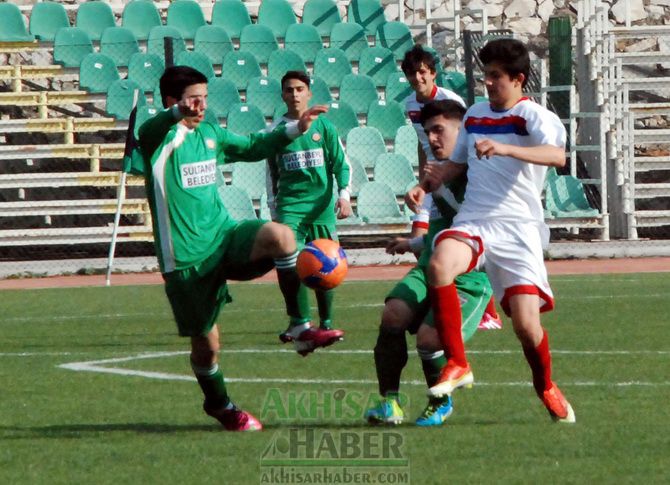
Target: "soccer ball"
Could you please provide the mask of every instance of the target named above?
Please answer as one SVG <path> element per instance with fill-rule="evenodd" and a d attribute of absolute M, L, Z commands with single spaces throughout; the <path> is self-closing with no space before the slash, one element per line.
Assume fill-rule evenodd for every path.
<path fill-rule="evenodd" d="M 325 239 L 318 239 L 307 243 L 298 256 L 297 261 L 297 271 L 300 278 L 305 285 L 313 289 L 329 290 L 339 285 L 343 280 L 347 273 L 348 266 L 345 252 L 336 241 Z"/>

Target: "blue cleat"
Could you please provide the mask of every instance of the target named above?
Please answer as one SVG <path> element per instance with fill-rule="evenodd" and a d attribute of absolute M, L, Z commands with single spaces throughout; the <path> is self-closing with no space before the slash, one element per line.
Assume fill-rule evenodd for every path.
<path fill-rule="evenodd" d="M 446 401 L 442 402 L 430 400 L 428 404 L 419 417 L 416 419 L 415 424 L 418 426 L 441 426 L 453 412 L 453 406 L 451 397 L 447 397 Z"/>
<path fill-rule="evenodd" d="M 375 407 L 368 409 L 365 413 L 366 420 L 371 424 L 391 424 L 396 425 L 401 424 L 404 418 L 404 413 L 398 402 L 395 398 L 383 398 Z"/>

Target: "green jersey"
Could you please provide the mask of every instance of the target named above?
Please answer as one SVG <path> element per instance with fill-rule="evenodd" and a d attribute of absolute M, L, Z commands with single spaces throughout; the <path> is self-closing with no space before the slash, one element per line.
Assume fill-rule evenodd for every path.
<path fill-rule="evenodd" d="M 145 165 L 145 187 L 151 211 L 155 245 L 161 271 L 165 273 L 188 268 L 205 260 L 214 253 L 237 222 L 230 217 L 218 194 L 216 180 L 217 164 L 240 160 L 251 161 L 260 160 L 273 154 L 277 147 L 286 144 L 291 140 L 284 129 L 264 134 L 255 134 L 245 137 L 231 133 L 217 125 L 203 120 L 195 129 L 190 129 L 177 121 L 172 109 L 167 109 L 144 123 L 139 130 L 139 142 Z"/>
<path fill-rule="evenodd" d="M 275 156 L 268 158 L 269 170 L 272 186 L 268 192 L 271 200 L 274 194 L 274 207 L 279 221 L 286 222 L 296 222 L 326 224 L 335 222 L 333 187 L 333 176 L 340 191 L 349 188 L 351 177 L 351 168 L 335 127 L 331 122 L 321 116 L 314 121 L 310 129 L 286 146 L 277 150 Z M 291 120 L 283 118 L 274 123 L 270 129 L 284 125 Z"/>

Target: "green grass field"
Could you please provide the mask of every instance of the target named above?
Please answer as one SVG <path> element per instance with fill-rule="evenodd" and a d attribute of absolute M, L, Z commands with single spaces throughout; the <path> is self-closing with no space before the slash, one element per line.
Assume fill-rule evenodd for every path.
<path fill-rule="evenodd" d="M 267 473 L 266 451 L 272 449 L 285 460 L 290 437 L 320 436 L 319 451 L 332 451 L 328 440 L 366 440 L 373 444 L 370 456 L 360 455 L 363 445 L 337 457 L 350 470 L 373 470 L 360 478 L 373 480 L 403 462 L 400 475 L 386 476 L 386 483 L 444 484 L 451 483 L 667 483 L 670 427 L 670 330 L 667 317 L 667 274 L 553 277 L 558 309 L 544 317 L 554 355 L 554 376 L 572 403 L 578 419 L 575 426 L 553 424 L 531 388 L 529 370 L 507 320 L 503 331 L 480 332 L 469 342 L 470 356 L 476 380 L 475 388 L 455 393 L 455 412 L 446 425 L 436 429 L 418 429 L 412 422 L 426 402 L 420 365 L 413 351 L 403 377 L 408 400 L 406 424 L 395 428 L 369 428 L 362 419 L 363 406 L 377 393 L 372 354 L 384 296 L 393 282 L 344 283 L 337 296 L 337 320 L 347 333 L 345 341 L 303 359 L 279 343 L 276 336 L 285 324 L 278 288 L 268 284 L 240 284 L 233 287 L 235 302 L 222 313 L 224 371 L 230 379 L 228 389 L 236 402 L 261 417 L 267 429 L 263 433 L 228 434 L 201 411 L 201 393 L 190 375 L 186 339 L 179 339 L 161 286 L 2 291 L 0 366 L 0 484 L 111 483 L 218 483 L 231 484 L 274 483 Z M 391 439 L 402 456 L 397 463 L 375 443 Z M 296 474 L 305 465 L 289 458 Z M 337 471 L 337 461 L 325 461 Z M 308 445 L 295 448 L 304 455 Z"/>

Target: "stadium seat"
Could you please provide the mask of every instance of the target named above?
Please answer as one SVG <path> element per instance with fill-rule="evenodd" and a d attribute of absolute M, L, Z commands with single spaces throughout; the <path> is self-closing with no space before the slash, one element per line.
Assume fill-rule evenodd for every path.
<path fill-rule="evenodd" d="M 362 50 L 358 66 L 358 73 L 366 75 L 372 78 L 376 86 L 384 87 L 390 74 L 398 71 L 393 53 L 389 50 L 383 47 L 375 46 Z"/>
<path fill-rule="evenodd" d="M 79 67 L 83 58 L 88 54 L 93 52 L 93 47 L 91 39 L 83 29 L 76 27 L 64 27 L 57 31 L 54 41 L 53 58 L 55 63 L 67 67 Z"/>
<path fill-rule="evenodd" d="M 266 26 L 270 28 L 276 38 L 283 38 L 286 36 L 287 28 L 291 25 L 297 22 L 295 14 L 290 3 L 285 0 L 263 0 L 260 5 L 258 12 L 258 24 Z"/>
<path fill-rule="evenodd" d="M 393 153 L 402 155 L 410 161 L 412 167 L 418 168 L 419 164 L 418 155 L 418 139 L 415 128 L 410 125 L 402 125 L 397 131 L 394 140 L 394 148 Z"/>
<path fill-rule="evenodd" d="M 272 219 L 271 212 L 268 205 L 268 197 L 265 191 L 261 196 L 259 203 L 259 219 L 269 221 Z"/>
<path fill-rule="evenodd" d="M 405 194 L 407 188 L 410 184 L 414 186 L 417 182 L 413 169 L 409 161 L 402 155 L 394 153 L 386 153 L 378 156 L 375 162 L 374 171 L 374 181 L 387 184 L 393 191 L 396 196 L 401 196 Z"/>
<path fill-rule="evenodd" d="M 412 88 L 405 76 L 403 72 L 398 71 L 389 74 L 385 86 L 385 99 L 395 101 L 404 104 L 405 99 L 413 92 Z"/>
<path fill-rule="evenodd" d="M 352 73 L 351 65 L 344 52 L 338 48 L 326 48 L 317 52 L 313 67 L 313 71 L 314 75 L 319 77 L 324 80 L 327 85 L 331 88 L 339 88 L 344 76 Z"/>
<path fill-rule="evenodd" d="M 348 6 L 347 13 L 347 21 L 351 23 L 354 22 L 364 28 L 366 35 L 373 36 L 376 34 L 378 27 L 386 22 L 383 8 L 379 0 L 351 0 Z"/>
<path fill-rule="evenodd" d="M 272 117 L 273 121 L 279 120 L 282 117 L 287 114 L 287 108 L 285 104 L 286 103 L 282 103 L 277 106 L 274 113 Z"/>
<path fill-rule="evenodd" d="M 162 25 L 154 27 L 150 30 L 147 42 L 147 52 L 161 57 L 161 59 L 165 59 L 165 50 L 164 37 L 172 38 L 173 42 L 173 59 L 176 59 L 180 53 L 186 50 L 185 42 L 179 31 L 172 27 Z"/>
<path fill-rule="evenodd" d="M 167 10 L 167 14 L 166 25 L 177 29 L 184 39 L 194 39 L 197 29 L 206 24 L 203 13 L 198 3 L 193 0 L 178 0 L 170 3 Z"/>
<path fill-rule="evenodd" d="M 127 3 L 123 9 L 122 18 L 122 26 L 131 30 L 138 40 L 147 40 L 150 31 L 154 27 L 162 25 L 161 17 L 154 2 L 149 0 L 134 0 Z"/>
<path fill-rule="evenodd" d="M 340 87 L 339 96 L 340 100 L 346 102 L 353 108 L 356 113 L 366 113 L 371 103 L 378 99 L 376 87 L 374 81 L 368 76 L 357 74 L 349 74 L 343 77 Z"/>
<path fill-rule="evenodd" d="M 34 42 L 35 36 L 29 32 L 26 26 L 22 15 L 18 7 L 12 3 L 0 3 L 0 42 Z"/>
<path fill-rule="evenodd" d="M 139 84 L 144 92 L 153 91 L 159 80 L 165 68 L 164 62 L 159 55 L 139 52 L 131 56 L 128 66 L 128 78 Z"/>
<path fill-rule="evenodd" d="M 246 102 L 253 105 L 257 106 L 261 111 L 265 117 L 272 117 L 278 105 L 283 103 L 281 95 L 281 86 L 278 80 L 265 77 L 255 77 L 250 79 L 246 89 Z"/>
<path fill-rule="evenodd" d="M 402 60 L 406 52 L 414 46 L 414 43 L 410 29 L 406 24 L 398 21 L 392 21 L 383 23 L 379 25 L 376 34 L 376 45 L 384 47 L 392 51 L 397 61 Z"/>
<path fill-rule="evenodd" d="M 336 101 L 329 103 L 329 111 L 322 115 L 330 120 L 336 126 L 339 136 L 345 140 L 350 130 L 359 126 L 358 119 L 355 112 L 353 110 L 346 102 Z"/>
<path fill-rule="evenodd" d="M 212 25 L 205 25 L 197 29 L 195 34 L 194 45 L 194 51 L 199 52 L 207 56 L 213 65 L 222 64 L 226 54 L 235 50 L 230 37 L 223 27 Z"/>
<path fill-rule="evenodd" d="M 239 94 L 235 85 L 232 81 L 217 77 L 209 79 L 208 88 L 208 108 L 213 111 L 216 117 L 221 118 L 227 117 L 230 107 L 241 102 Z"/>
<path fill-rule="evenodd" d="M 105 54 L 97 53 L 89 53 L 82 60 L 79 71 L 79 88 L 92 93 L 101 93 L 106 92 L 112 82 L 121 79 L 113 59 Z"/>
<path fill-rule="evenodd" d="M 272 51 L 277 50 L 279 47 L 276 39 L 270 28 L 266 26 L 257 24 L 251 24 L 243 28 L 240 37 L 240 41 L 239 50 L 245 52 L 251 52 L 260 64 L 266 64 Z"/>
<path fill-rule="evenodd" d="M 357 211 L 359 216 L 365 223 L 380 224 L 386 224 L 393 223 L 395 224 L 408 222 L 409 218 L 401 212 L 392 189 L 386 184 L 379 182 L 368 182 L 361 187 L 357 199 Z"/>
<path fill-rule="evenodd" d="M 268 77 L 280 81 L 284 74 L 288 71 L 295 70 L 307 72 L 306 67 L 302 59 L 298 54 L 291 50 L 285 49 L 280 49 L 271 53 L 268 62 Z"/>
<path fill-rule="evenodd" d="M 266 171 L 267 161 L 260 161 L 258 162 L 241 162 L 233 164 L 231 179 L 231 185 L 243 189 L 252 200 L 259 200 L 266 191 Z"/>
<path fill-rule="evenodd" d="M 208 57 L 203 53 L 191 51 L 183 51 L 176 58 L 175 65 L 182 65 L 191 67 L 197 70 L 203 74 L 209 79 L 213 78 L 215 75 L 212 65 Z"/>
<path fill-rule="evenodd" d="M 232 186 L 223 185 L 218 187 L 218 192 L 226 209 L 232 218 L 239 221 L 246 220 L 253 220 L 257 219 L 256 213 L 253 207 L 253 204 L 249 196 L 243 189 Z"/>
<path fill-rule="evenodd" d="M 52 1 L 47 1 L 34 4 L 31 11 L 29 23 L 29 32 L 41 41 L 49 42 L 53 42 L 57 31 L 61 28 L 71 26 L 66 11 L 62 4 Z"/>
<path fill-rule="evenodd" d="M 100 52 L 107 55 L 114 60 L 116 66 L 128 66 L 131 56 L 140 51 L 137 39 L 131 30 L 123 27 L 110 27 L 103 31 L 100 43 Z"/>
<path fill-rule="evenodd" d="M 103 32 L 106 28 L 116 26 L 113 12 L 109 4 L 102 1 L 95 0 L 84 2 L 78 5 L 76 16 L 75 26 L 81 28 L 88 34 L 92 41 L 100 41 Z"/>
<path fill-rule="evenodd" d="M 358 160 L 352 158 L 348 158 L 350 164 L 351 174 L 351 183 L 350 192 L 352 196 L 358 196 L 359 193 L 362 186 L 369 182 L 369 180 L 365 169 Z"/>
<path fill-rule="evenodd" d="M 241 103 L 231 106 L 227 118 L 227 128 L 231 131 L 238 134 L 245 135 L 267 129 L 265 119 L 260 109 L 254 105 L 244 104 Z"/>
<path fill-rule="evenodd" d="M 333 26 L 330 37 L 330 47 L 336 47 L 341 49 L 347 56 L 349 62 L 358 62 L 361 52 L 368 47 L 368 44 L 364 29 L 360 25 L 353 23 L 338 23 Z"/>
<path fill-rule="evenodd" d="M 322 38 L 329 37 L 334 25 L 342 22 L 337 4 L 334 0 L 309 0 L 304 4 L 302 22 L 305 24 L 313 25 L 317 30 Z"/>
<path fill-rule="evenodd" d="M 318 104 L 329 104 L 332 100 L 330 90 L 326 84 L 323 80 L 316 76 L 312 76 L 310 80 L 311 85 L 310 88 L 312 92 L 312 98 L 310 101 L 310 106 Z"/>
<path fill-rule="evenodd" d="M 448 89 L 454 92 L 466 100 L 467 96 L 467 82 L 464 74 L 456 71 L 443 71 L 436 76 L 436 84 L 441 87 Z"/>
<path fill-rule="evenodd" d="M 136 89 L 138 91 L 137 104 L 138 108 L 146 104 L 146 99 L 140 85 L 131 80 L 121 79 L 111 83 L 107 92 L 106 101 L 106 111 L 108 115 L 120 120 L 128 120 L 131 111 L 133 107 L 134 95 Z"/>
<path fill-rule="evenodd" d="M 378 155 L 386 153 L 386 146 L 382 137 L 378 130 L 372 127 L 354 127 L 348 134 L 346 138 L 346 150 L 347 154 L 350 158 L 355 159 L 366 169 L 373 169 Z"/>
<path fill-rule="evenodd" d="M 135 121 L 134 133 L 136 138 L 139 136 L 139 129 L 143 123 L 157 114 L 163 108 L 159 108 L 152 104 L 148 105 L 138 106 Z"/>
<path fill-rule="evenodd" d="M 305 63 L 313 63 L 318 52 L 324 47 L 320 35 L 314 26 L 302 23 L 300 24 L 293 24 L 288 27 L 285 38 L 285 48 L 290 49 L 297 53 Z"/>
<path fill-rule="evenodd" d="M 599 214 L 598 210 L 591 207 L 585 194 L 582 182 L 577 178 L 570 175 L 562 175 L 548 179 L 545 188 L 545 204 L 546 208 L 553 216 L 558 218 L 573 217 L 594 217 Z"/>
<path fill-rule="evenodd" d="M 217 0 L 214 5 L 212 11 L 211 25 L 222 26 L 227 32 L 232 39 L 240 39 L 241 30 L 246 26 L 251 24 L 251 20 L 246 7 L 241 0 Z"/>
<path fill-rule="evenodd" d="M 222 78 L 228 79 L 234 83 L 238 91 L 245 90 L 249 79 L 254 77 L 258 77 L 262 75 L 258 62 L 252 53 L 241 51 L 232 51 L 225 56 L 222 68 Z"/>
<path fill-rule="evenodd" d="M 404 110 L 402 105 L 394 101 L 373 101 L 370 106 L 367 112 L 367 125 L 378 129 L 385 140 L 393 140 L 399 128 L 407 124 Z"/>

